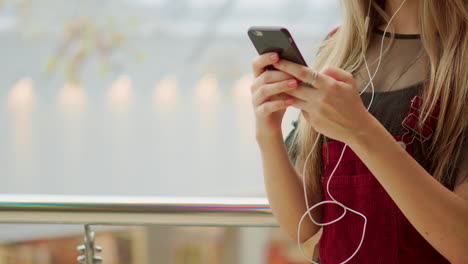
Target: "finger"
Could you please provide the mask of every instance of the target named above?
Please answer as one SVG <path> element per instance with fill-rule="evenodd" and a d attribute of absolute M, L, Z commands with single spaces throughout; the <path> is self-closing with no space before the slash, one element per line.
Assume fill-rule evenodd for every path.
<path fill-rule="evenodd" d="M 355 82 L 355 80 L 352 74 L 351 73 L 336 67 L 330 67 L 332 66 L 324 68 L 321 72 L 323 74 L 329 76 L 338 81 L 346 83 L 351 85 L 354 86 Z"/>
<path fill-rule="evenodd" d="M 297 88 L 286 92 L 289 95 L 302 100 L 305 101 L 314 101 L 318 98 L 320 97 L 320 92 L 321 94 L 323 90 L 316 89 L 312 89 L 309 87 L 303 85 L 299 85 Z"/>
<path fill-rule="evenodd" d="M 261 73 L 265 71 L 265 67 L 274 63 L 278 61 L 279 60 L 279 56 L 277 53 L 273 52 L 269 52 L 258 56 L 254 58 L 252 62 L 252 66 L 255 78 L 256 77 L 258 77 Z"/>
<path fill-rule="evenodd" d="M 270 83 L 274 83 L 290 79 L 294 79 L 295 77 L 288 74 L 287 73 L 275 70 L 273 71 L 266 71 L 261 74 L 258 78 L 260 83 L 265 84 Z"/>
<path fill-rule="evenodd" d="M 268 99 L 269 101 L 280 100 L 286 100 L 291 98 L 295 98 L 285 93 L 280 93 L 272 96 Z"/>
<path fill-rule="evenodd" d="M 261 75 L 254 79 L 254 81 L 251 86 L 251 91 L 252 95 L 261 87 L 266 84 L 278 82 L 290 79 L 295 79 L 294 77 L 286 73 L 279 71 L 276 70 L 272 71 L 264 71 Z"/>
<path fill-rule="evenodd" d="M 292 106 L 299 109 L 304 111 L 305 110 L 306 110 L 308 106 L 308 102 L 305 101 L 297 98 L 295 98 L 291 106 Z"/>
<path fill-rule="evenodd" d="M 280 60 L 273 64 L 275 68 L 279 70 L 287 73 L 293 76 L 299 80 L 303 82 L 310 83 L 314 70 L 302 65 L 298 64 L 285 60 Z M 334 82 L 336 82 L 332 77 L 325 75 L 321 73 L 317 73 L 317 77 L 313 83 L 313 87 L 321 89 L 330 85 Z"/>
<path fill-rule="evenodd" d="M 265 117 L 277 111 L 283 110 L 294 103 L 295 100 L 290 98 L 291 99 L 283 100 L 268 101 L 260 105 L 256 108 L 256 114 L 259 116 Z"/>
<path fill-rule="evenodd" d="M 259 105 L 268 100 L 271 96 L 280 94 L 284 92 L 290 91 L 294 89 L 298 86 L 297 80 L 293 79 L 289 79 L 281 82 L 278 82 L 264 85 L 259 87 L 257 91 L 253 94 L 252 99 L 253 103 L 255 106 Z"/>

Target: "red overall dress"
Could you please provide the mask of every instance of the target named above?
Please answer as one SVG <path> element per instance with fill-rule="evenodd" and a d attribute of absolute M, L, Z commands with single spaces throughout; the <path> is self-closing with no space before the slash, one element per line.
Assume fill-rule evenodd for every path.
<path fill-rule="evenodd" d="M 364 214 L 368 221 L 363 244 L 359 251 L 348 263 L 435 263 L 450 263 L 439 254 L 415 229 L 402 213 L 385 190 L 364 164 L 351 149 L 347 147 L 341 162 L 332 178 L 330 185 L 330 191 L 336 200 L 353 209 Z M 348 211 L 345 217 L 336 223 L 323 227 L 323 234 L 319 244 L 320 260 L 321 264 L 337 264 L 342 262 L 352 255 L 360 242 L 364 220 L 360 216 Z M 419 140 L 427 140 L 431 135 L 436 123 L 437 112 L 428 121 L 422 129 L 416 129 L 421 101 L 420 97 L 415 97 L 412 102 L 408 116 L 404 119 L 402 124 L 408 133 L 395 137 L 406 149 L 409 154 L 413 155 L 413 145 L 415 137 Z M 323 191 L 327 200 L 331 199 L 326 191 L 327 181 L 338 160 L 344 146 L 343 142 L 333 141 L 323 144 L 322 149 L 324 169 L 324 176 L 322 180 Z M 328 204 L 323 207 L 323 222 L 327 222 L 337 218 L 343 213 L 343 208 L 332 204 Z"/>

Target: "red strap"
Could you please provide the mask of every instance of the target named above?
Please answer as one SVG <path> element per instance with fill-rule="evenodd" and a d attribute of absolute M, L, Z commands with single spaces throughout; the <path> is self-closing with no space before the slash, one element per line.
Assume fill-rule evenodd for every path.
<path fill-rule="evenodd" d="M 412 133 L 418 139 L 423 142 L 428 140 L 432 135 L 436 126 L 440 110 L 440 106 L 439 102 L 435 107 L 425 122 L 421 126 L 419 125 L 420 111 L 422 106 L 423 100 L 420 96 L 415 96 L 411 102 L 410 110 L 408 114 L 403 121 L 402 125 L 407 131 Z"/>

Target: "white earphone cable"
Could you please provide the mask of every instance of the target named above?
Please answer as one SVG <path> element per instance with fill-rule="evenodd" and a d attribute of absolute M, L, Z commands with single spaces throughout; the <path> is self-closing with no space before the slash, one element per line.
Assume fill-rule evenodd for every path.
<path fill-rule="evenodd" d="M 332 195 L 329 188 L 331 180 L 341 161 L 348 145 L 345 144 L 340 155 L 339 159 L 329 177 L 326 190 L 331 199 L 332 200 L 325 200 L 316 204 L 311 207 L 309 207 L 306 184 L 306 172 L 307 164 L 320 139 L 321 135 L 319 133 L 311 149 L 304 162 L 304 165 L 302 173 L 303 181 L 303 187 L 305 200 L 307 211 L 302 216 L 298 224 L 297 241 L 301 253 L 310 263 L 319 264 L 306 256 L 302 248 L 300 241 L 300 234 L 302 222 L 307 214 L 311 221 L 318 226 L 326 226 L 337 222 L 345 216 L 347 211 L 352 212 L 360 216 L 364 219 L 362 235 L 358 246 L 352 255 L 342 262 L 340 264 L 346 263 L 354 257 L 362 246 L 364 240 L 367 224 L 367 219 L 365 215 L 346 206 L 336 200 Z M 403 0 L 399 7 L 391 17 L 386 26 L 382 37 L 378 63 L 373 75 L 371 76 L 370 70 L 366 58 L 365 54 L 363 54 L 364 63 L 369 77 L 369 82 L 360 93 L 360 95 L 365 92 L 370 85 L 372 89 L 372 94 L 367 110 L 368 112 L 374 100 L 375 90 L 373 81 L 380 67 L 382 58 L 384 39 L 391 23 L 396 15 L 403 6 L 406 0 Z M 322 223 L 315 221 L 310 212 L 317 207 L 324 204 L 335 204 L 343 208 L 343 214 L 331 221 Z M 368 25 L 369 17 L 367 15 L 366 20 L 366 28 Z"/>

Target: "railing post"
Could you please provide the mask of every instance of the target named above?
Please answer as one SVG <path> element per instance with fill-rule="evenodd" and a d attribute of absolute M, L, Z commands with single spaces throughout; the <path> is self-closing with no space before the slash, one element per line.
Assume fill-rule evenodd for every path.
<path fill-rule="evenodd" d="M 95 256 L 95 253 L 99 253 L 102 252 L 102 248 L 98 246 L 95 246 L 94 242 L 95 236 L 95 232 L 91 231 L 90 225 L 88 224 L 87 224 L 84 226 L 85 230 L 85 242 L 84 244 L 77 247 L 77 251 L 82 254 L 84 254 L 85 255 L 80 255 L 77 259 L 80 263 L 89 264 L 99 264 L 103 262 L 102 258 L 98 256 Z"/>

